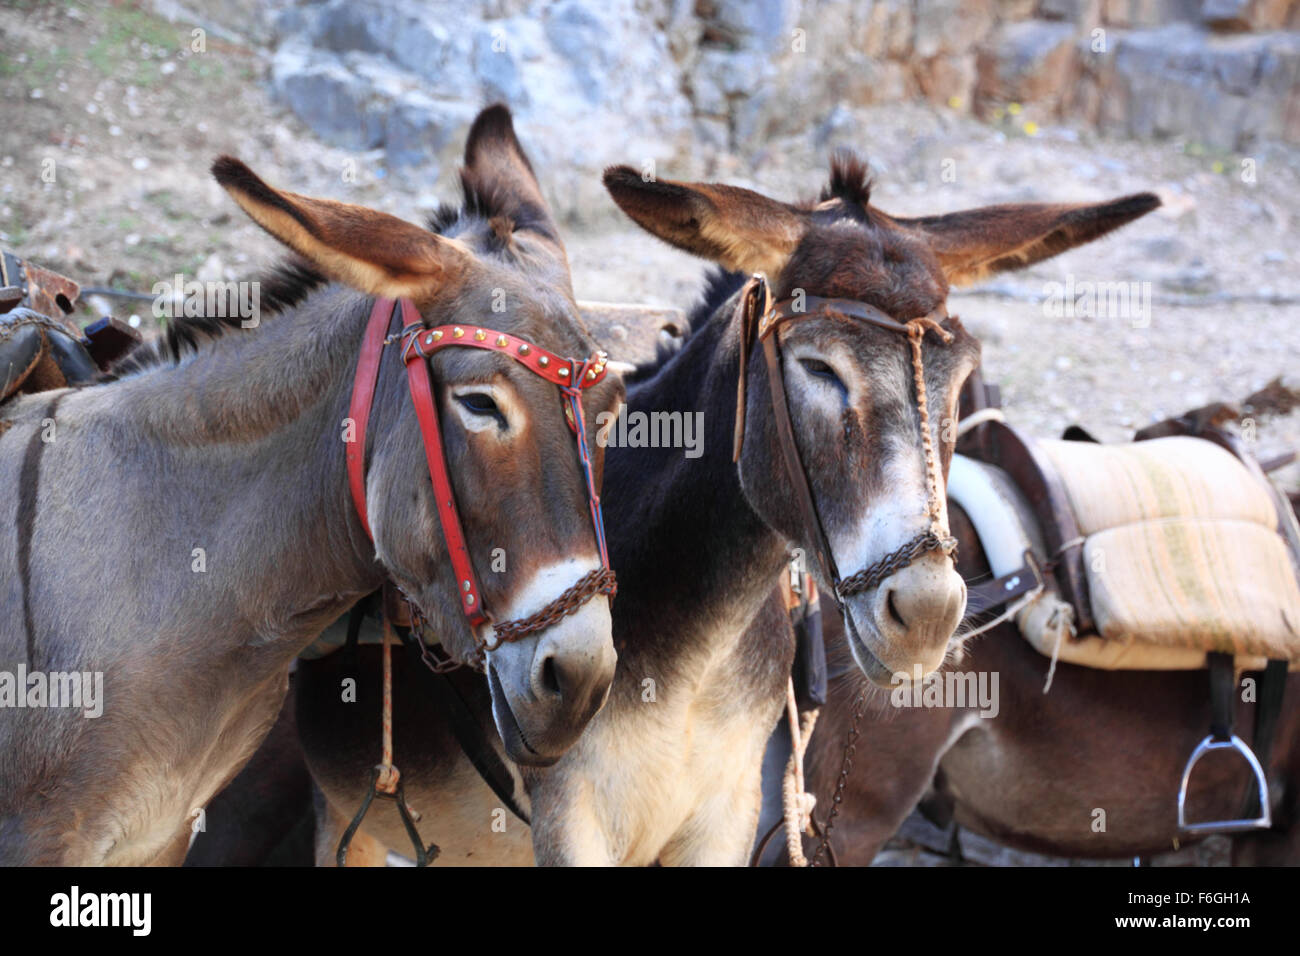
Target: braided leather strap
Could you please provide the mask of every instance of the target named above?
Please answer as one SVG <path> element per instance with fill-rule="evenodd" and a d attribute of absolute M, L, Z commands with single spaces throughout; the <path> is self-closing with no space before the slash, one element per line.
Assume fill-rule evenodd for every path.
<path fill-rule="evenodd" d="M 955 553 L 957 541 L 952 537 L 942 537 L 930 529 L 919 534 L 894 551 L 872 565 L 841 580 L 836 589 L 841 598 L 864 592 L 875 587 L 892 574 L 910 564 L 921 554 L 930 550 L 941 550 L 950 555 Z"/>
<path fill-rule="evenodd" d="M 546 629 L 577 610 L 598 593 L 608 594 L 612 598 L 617 594 L 616 574 L 610 569 L 601 567 L 590 572 L 540 610 L 527 618 L 495 625 L 492 642 L 484 642 L 479 645 L 478 653 L 480 658 L 487 652 L 495 650 L 503 644 L 517 641 L 533 633 Z"/>

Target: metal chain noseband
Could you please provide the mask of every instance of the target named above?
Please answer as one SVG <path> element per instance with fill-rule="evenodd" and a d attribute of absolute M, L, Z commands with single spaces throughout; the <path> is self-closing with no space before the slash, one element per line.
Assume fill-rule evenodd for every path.
<path fill-rule="evenodd" d="M 607 568 L 598 568 L 590 572 L 539 611 L 525 618 L 493 626 L 493 643 L 483 643 L 479 645 L 479 660 L 486 652 L 495 650 L 503 644 L 517 641 L 531 634 L 547 629 L 565 617 L 575 612 L 596 594 L 603 593 L 613 598 L 618 591 L 614 572 Z"/>
<path fill-rule="evenodd" d="M 950 555 L 956 550 L 956 539 L 950 536 L 942 537 L 932 529 L 927 529 L 870 566 L 843 579 L 836 586 L 838 597 L 844 598 L 868 591 L 877 586 L 886 578 L 910 564 L 923 553 L 930 550 L 941 550 Z"/>

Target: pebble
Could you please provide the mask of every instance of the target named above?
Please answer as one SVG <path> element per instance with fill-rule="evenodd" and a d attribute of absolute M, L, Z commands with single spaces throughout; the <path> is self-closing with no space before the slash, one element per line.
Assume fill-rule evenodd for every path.
<path fill-rule="evenodd" d="M 133 159 L 132 162 L 132 167 L 138 171 L 142 171 L 150 167 L 150 162 L 148 158 L 140 156 Z"/>

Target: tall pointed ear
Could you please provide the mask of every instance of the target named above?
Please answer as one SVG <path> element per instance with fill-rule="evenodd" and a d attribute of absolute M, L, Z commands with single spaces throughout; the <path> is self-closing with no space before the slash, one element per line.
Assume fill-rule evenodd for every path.
<path fill-rule="evenodd" d="M 969 284 L 995 274 L 1028 266 L 1100 237 L 1159 207 L 1161 201 L 1152 193 L 1141 193 L 1101 203 L 1065 204 L 1009 204 L 989 206 L 938 216 L 893 220 L 900 225 L 920 231 L 927 237 L 951 285 Z"/>
<path fill-rule="evenodd" d="M 212 164 L 212 174 L 241 207 L 264 230 L 313 264 L 329 277 L 371 295 L 398 298 L 416 295 L 446 283 L 454 274 L 468 265 L 471 257 L 460 244 L 385 213 L 342 202 L 307 197 L 271 188 L 241 161 L 229 156 L 221 156 Z"/>
<path fill-rule="evenodd" d="M 762 272 L 775 279 L 799 244 L 811 221 L 805 211 L 746 189 L 719 184 L 683 183 L 666 180 L 646 181 L 642 174 L 627 165 L 607 168 L 603 182 L 617 205 L 642 228 L 677 248 L 717 263 L 729 270 L 749 273 Z"/>
<path fill-rule="evenodd" d="M 461 176 L 467 200 L 492 221 L 495 229 L 504 224 L 511 230 L 531 230 L 563 247 L 558 229 L 530 162 L 516 135 L 510 110 L 502 104 L 494 104 L 481 111 L 472 125 L 467 139 Z"/>

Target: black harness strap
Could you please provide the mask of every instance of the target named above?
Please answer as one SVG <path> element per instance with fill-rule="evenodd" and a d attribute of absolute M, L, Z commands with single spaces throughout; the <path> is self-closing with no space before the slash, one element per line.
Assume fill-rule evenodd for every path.
<path fill-rule="evenodd" d="M 410 653 L 413 663 L 431 678 L 428 683 L 434 699 L 443 712 L 460 747 L 480 776 L 506 808 L 525 824 L 530 824 L 529 818 L 516 800 L 514 778 L 485 735 L 481 725 L 448 676 L 427 666 L 420 643 L 409 628 L 394 626 L 394 630 Z"/>
<path fill-rule="evenodd" d="M 1210 683 L 1211 705 L 1212 710 L 1210 731 L 1213 738 L 1218 741 L 1228 741 L 1232 737 L 1234 722 L 1234 655 L 1218 652 L 1212 652 L 1207 655 Z"/>
<path fill-rule="evenodd" d="M 788 611 L 795 636 L 795 655 L 792 667 L 792 677 L 797 707 L 800 712 L 820 708 L 826 704 L 828 689 L 828 671 L 823 632 L 819 593 L 812 589 L 811 576 L 803 573 L 798 604 Z"/>
<path fill-rule="evenodd" d="M 1288 671 L 1288 660 L 1269 660 L 1259 680 L 1254 726 L 1253 749 L 1262 768 L 1267 776 L 1275 734 L 1281 713 Z M 1249 817 L 1261 814 L 1263 810 L 1259 805 L 1259 794 L 1252 788 L 1248 793 L 1240 816 Z"/>

